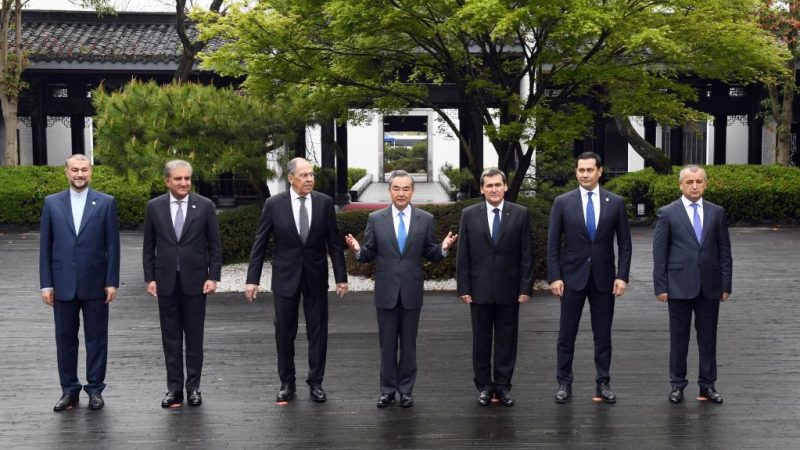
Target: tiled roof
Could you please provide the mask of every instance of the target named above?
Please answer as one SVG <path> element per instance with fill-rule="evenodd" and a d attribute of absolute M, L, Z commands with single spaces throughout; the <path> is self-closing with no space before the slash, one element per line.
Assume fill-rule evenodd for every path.
<path fill-rule="evenodd" d="M 32 64 L 39 62 L 78 63 L 135 63 L 139 64 L 160 63 L 178 63 L 182 48 L 176 29 L 174 13 L 130 13 L 120 12 L 115 16 L 98 17 L 94 12 L 42 11 L 23 11 L 23 41 L 25 50 Z M 196 36 L 196 30 L 190 25 L 189 30 L 190 36 Z"/>

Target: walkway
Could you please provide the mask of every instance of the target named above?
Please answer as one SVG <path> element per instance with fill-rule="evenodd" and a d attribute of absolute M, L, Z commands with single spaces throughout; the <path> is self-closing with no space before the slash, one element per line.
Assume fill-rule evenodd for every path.
<path fill-rule="evenodd" d="M 416 204 L 431 203 L 444 203 L 451 202 L 448 194 L 439 182 L 425 182 L 415 181 L 415 187 L 412 202 Z M 388 184 L 373 182 L 367 188 L 359 198 L 359 202 L 368 203 L 390 203 L 391 201 L 388 189 Z"/>
<path fill-rule="evenodd" d="M 688 390 L 685 404 L 669 405 L 667 308 L 653 299 L 651 277 L 651 229 L 635 228 L 632 282 L 626 295 L 618 300 L 615 314 L 612 383 L 620 399 L 616 405 L 595 404 L 590 400 L 594 390 L 590 324 L 586 312 L 577 344 L 575 398 L 567 405 L 553 403 L 558 300 L 541 293 L 521 309 L 519 355 L 513 392 L 518 404 L 512 408 L 478 406 L 472 380 L 469 311 L 451 292 L 427 294 L 419 331 L 419 369 L 414 408 L 377 410 L 378 351 L 375 313 L 370 292 L 330 299 L 330 340 L 325 386 L 330 397 L 326 404 L 312 404 L 304 388 L 289 406 L 276 406 L 273 401 L 278 386 L 270 294 L 260 296 L 256 304 L 247 304 L 240 293 L 212 296 L 208 302 L 203 407 L 165 410 L 158 406 L 164 391 L 165 374 L 155 299 L 145 295 L 141 272 L 141 234 L 124 233 L 121 296 L 112 306 L 106 409 L 90 412 L 85 395 L 77 409 L 57 414 L 51 410 L 59 395 L 51 310 L 38 299 L 38 234 L 9 232 L 0 236 L 0 289 L 2 344 L 0 430 L 0 448 L 116 449 L 219 448 L 436 448 L 796 448 L 800 440 L 800 331 L 797 299 L 800 229 L 774 230 L 759 228 L 732 228 L 735 279 L 733 297 L 721 310 L 719 333 L 719 389 L 726 401 L 720 406 L 694 401 L 694 384 Z M 306 345 L 301 327 L 296 358 L 301 379 L 305 375 Z M 693 343 L 690 353 L 689 377 L 696 377 L 697 353 Z"/>

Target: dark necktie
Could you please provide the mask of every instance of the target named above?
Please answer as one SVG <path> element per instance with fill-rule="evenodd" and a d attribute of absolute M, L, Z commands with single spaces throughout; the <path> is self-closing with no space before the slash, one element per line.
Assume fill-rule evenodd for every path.
<path fill-rule="evenodd" d="M 696 202 L 691 204 L 694 210 L 693 217 L 693 226 L 694 230 L 698 243 L 702 243 L 702 223 L 699 215 L 698 208 L 699 206 Z"/>
<path fill-rule="evenodd" d="M 180 200 L 176 202 L 178 205 L 178 209 L 177 209 L 174 221 L 174 228 L 177 241 L 180 240 L 184 223 L 184 215 L 182 209 L 182 203 L 184 203 Z"/>
<path fill-rule="evenodd" d="M 405 244 L 406 236 L 406 230 L 403 218 L 405 213 L 401 211 L 398 214 L 399 222 L 398 226 L 397 239 L 399 249 L 401 253 L 403 253 Z"/>
<path fill-rule="evenodd" d="M 494 216 L 492 226 L 492 233 L 491 231 L 493 246 L 496 246 L 498 242 L 500 230 L 500 208 L 494 208 L 493 210 Z"/>
<path fill-rule="evenodd" d="M 596 231 L 595 216 L 595 212 L 592 197 L 593 192 L 588 192 L 587 195 L 588 197 L 586 211 L 586 222 L 587 232 L 589 237 L 591 241 L 594 241 Z"/>
<path fill-rule="evenodd" d="M 306 196 L 299 196 L 300 203 L 299 220 L 299 234 L 302 242 L 305 244 L 309 233 L 309 219 L 307 210 L 305 206 Z"/>

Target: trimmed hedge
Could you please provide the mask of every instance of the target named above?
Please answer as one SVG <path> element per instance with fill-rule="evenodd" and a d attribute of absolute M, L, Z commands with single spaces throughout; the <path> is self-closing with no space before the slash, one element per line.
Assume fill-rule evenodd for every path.
<path fill-rule="evenodd" d="M 14 168 L 0 167 L 0 223 L 30 225 L 39 223 L 45 196 L 62 191 L 68 187 L 63 166 L 21 166 Z M 111 168 L 96 166 L 93 171 L 91 188 L 114 196 L 117 202 L 119 225 L 126 228 L 137 227 L 143 223 L 146 202 L 151 198 L 151 185 L 136 185 L 113 174 Z"/>
<path fill-rule="evenodd" d="M 800 218 L 800 168 L 772 165 L 768 166 L 756 165 L 719 165 L 704 167 L 708 177 L 708 184 L 704 197 L 710 201 L 724 207 L 729 223 L 757 223 L 779 221 L 794 221 Z M 632 218 L 635 214 L 635 204 L 644 203 L 648 217 L 654 217 L 659 208 L 679 198 L 681 194 L 678 182 L 679 167 L 673 167 L 673 174 L 665 175 L 658 175 L 650 168 L 620 176 L 608 182 L 606 188 L 626 198 L 629 214 Z"/>
<path fill-rule="evenodd" d="M 226 263 L 247 261 L 261 214 L 261 205 L 251 205 L 220 213 L 219 220 L 223 246 L 223 258 Z M 535 267 L 535 279 L 540 280 L 546 277 L 546 238 L 550 204 L 544 200 L 526 197 L 520 199 L 519 203 L 525 205 L 529 210 L 534 247 Z M 445 205 L 420 205 L 421 209 L 431 212 L 436 218 L 436 239 L 443 239 L 449 230 L 457 234 L 462 210 L 467 206 L 482 201 L 481 199 L 471 199 Z M 373 211 L 365 210 L 354 210 L 337 214 L 337 222 L 340 235 L 352 234 L 362 241 L 368 216 Z M 456 250 L 451 250 L 445 260 L 434 264 L 424 259 L 423 266 L 426 279 L 447 279 L 455 277 Z M 350 251 L 346 249 L 347 274 L 374 277 L 374 265 L 357 262 Z"/>

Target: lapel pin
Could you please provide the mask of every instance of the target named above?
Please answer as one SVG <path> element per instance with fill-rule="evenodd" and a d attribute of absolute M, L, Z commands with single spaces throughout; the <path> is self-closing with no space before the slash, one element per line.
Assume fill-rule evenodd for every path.
<path fill-rule="evenodd" d="M 607 202 L 609 202 L 610 201 L 608 197 L 606 197 L 605 200 Z"/>
<path fill-rule="evenodd" d="M 196 205 L 192 205 L 192 208 L 195 209 L 196 207 Z"/>
<path fill-rule="evenodd" d="M 92 201 L 92 205 L 96 205 L 96 201 Z"/>

